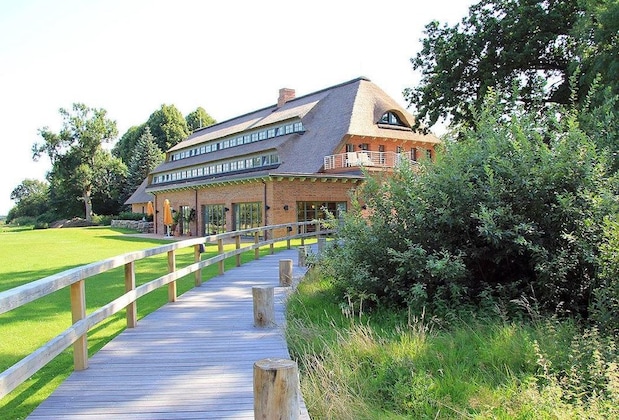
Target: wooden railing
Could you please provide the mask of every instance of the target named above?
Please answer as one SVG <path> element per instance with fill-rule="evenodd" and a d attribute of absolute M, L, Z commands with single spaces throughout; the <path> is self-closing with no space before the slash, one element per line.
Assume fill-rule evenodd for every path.
<path fill-rule="evenodd" d="M 65 288 L 70 288 L 70 304 L 73 324 L 60 334 L 0 374 L 0 398 L 5 396 L 73 344 L 74 370 L 83 370 L 88 367 L 87 334 L 90 329 L 120 311 L 126 309 L 127 328 L 137 327 L 137 299 L 159 288 L 168 285 L 168 302 L 174 302 L 177 298 L 176 280 L 188 275 L 194 273 L 196 287 L 202 283 L 201 269 L 211 265 L 218 264 L 220 274 L 224 274 L 224 263 L 226 259 L 235 257 L 237 267 L 241 265 L 241 254 L 253 250 L 255 259 L 259 258 L 260 248 L 268 245 L 272 254 L 275 243 L 285 241 L 289 250 L 291 240 L 300 238 L 303 246 L 305 238 L 314 236 L 318 237 L 334 232 L 325 228 L 322 221 L 312 221 L 268 226 L 185 240 L 140 251 L 132 252 L 61 272 L 0 293 L 0 314 L 13 310 Z M 86 316 L 86 290 L 85 283 L 88 278 L 122 266 L 124 266 L 125 293 Z M 135 280 L 135 262 L 146 258 L 167 252 L 168 273 L 137 287 Z M 176 268 L 176 250 L 194 247 L 194 262 L 183 268 Z M 218 247 L 218 255 L 202 261 L 201 253 L 206 243 L 216 243 Z M 224 252 L 224 242 L 234 240 L 235 250 Z M 241 242 L 247 236 L 254 237 L 254 242 Z M 278 232 L 285 234 L 276 237 Z"/>
<path fill-rule="evenodd" d="M 325 171 L 363 167 L 367 169 L 378 168 L 376 169 L 389 168 L 394 168 L 403 161 L 416 163 L 413 152 L 402 152 L 398 153 L 392 152 L 357 151 L 325 156 L 323 160 Z"/>

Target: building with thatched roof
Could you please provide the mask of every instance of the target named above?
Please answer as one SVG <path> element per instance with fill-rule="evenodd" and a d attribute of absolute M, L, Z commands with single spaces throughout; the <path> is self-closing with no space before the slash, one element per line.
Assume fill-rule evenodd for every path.
<path fill-rule="evenodd" d="M 433 157 L 435 145 L 440 141 L 434 136 L 413 130 L 414 118 L 377 86 L 366 78 L 359 78 L 300 97 L 291 89 L 281 89 L 277 104 L 195 131 L 188 138 L 167 151 L 165 162 L 155 168 L 134 195 L 133 211 L 139 211 L 145 204 L 139 200 L 152 195 L 155 209 L 155 232 L 163 234 L 162 208 L 165 198 L 171 202 L 178 221 L 177 234 L 204 235 L 270 224 L 278 224 L 322 218 L 326 209 L 336 215 L 351 208 L 350 191 L 365 179 L 365 174 L 390 172 L 402 159 L 413 161 Z"/>

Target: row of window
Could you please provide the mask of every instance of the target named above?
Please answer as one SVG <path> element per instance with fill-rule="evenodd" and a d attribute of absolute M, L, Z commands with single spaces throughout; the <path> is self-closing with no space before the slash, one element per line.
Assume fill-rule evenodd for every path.
<path fill-rule="evenodd" d="M 300 122 L 291 123 L 254 132 L 248 133 L 224 140 L 213 142 L 190 149 L 177 152 L 172 154 L 170 158 L 173 161 L 192 157 L 198 155 L 209 153 L 228 148 L 268 139 L 275 137 L 304 131 L 303 124 Z"/>
<path fill-rule="evenodd" d="M 204 176 L 215 175 L 257 168 L 274 165 L 280 163 L 278 154 L 272 153 L 248 158 L 219 162 L 189 169 L 185 169 L 178 171 L 166 173 L 154 176 L 152 183 L 155 184 L 202 177 Z"/>

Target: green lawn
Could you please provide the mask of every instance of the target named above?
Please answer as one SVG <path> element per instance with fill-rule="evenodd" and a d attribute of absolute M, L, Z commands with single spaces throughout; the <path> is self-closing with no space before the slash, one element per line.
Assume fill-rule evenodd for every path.
<path fill-rule="evenodd" d="M 126 235 L 136 232 L 105 227 L 37 230 L 11 228 L 3 225 L 0 229 L 0 253 L 2 260 L 0 267 L 0 292 L 64 270 L 129 252 L 157 246 L 168 242 L 164 240 L 147 239 Z M 71 323 L 69 292 L 68 288 L 0 316 L 0 370 L 3 371 L 67 328 Z M 72 371 L 72 352 L 70 348 L 10 394 L 0 400 L 0 419 L 23 419 L 63 381 Z M 87 312 L 95 310 L 124 293 L 124 272 L 122 267 L 88 279 L 86 285 Z M 112 338 L 123 330 L 126 324 L 124 310 L 89 331 L 89 355 L 93 354 Z M 136 283 L 139 285 L 158 277 L 167 272 L 167 258 L 165 254 L 136 262 Z M 138 319 L 143 317 L 167 302 L 167 288 L 163 287 L 138 300 Z M 176 264 L 180 268 L 193 262 L 193 247 L 177 251 Z M 195 278 L 191 275 L 177 281 L 178 295 L 192 288 Z M 203 269 L 203 281 L 217 274 L 217 265 Z M 208 245 L 203 260 L 215 254 L 217 249 L 216 245 Z M 243 262 L 253 259 L 253 251 L 242 255 Z M 234 266 L 234 259 L 229 259 L 226 263 L 226 271 Z M 260 252 L 268 252 L 268 246 Z M 225 248 L 232 249 L 234 244 Z"/>

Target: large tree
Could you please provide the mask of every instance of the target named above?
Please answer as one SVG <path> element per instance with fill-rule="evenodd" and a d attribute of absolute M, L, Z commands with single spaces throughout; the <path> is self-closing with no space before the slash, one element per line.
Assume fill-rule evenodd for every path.
<path fill-rule="evenodd" d="M 595 76 L 609 68 L 616 76 L 619 64 L 617 52 L 617 0 L 483 0 L 469 9 L 469 15 L 453 26 L 432 22 L 426 26 L 421 51 L 411 60 L 414 70 L 421 71 L 421 83 L 416 87 L 405 90 L 405 97 L 417 111 L 422 122 L 429 126 L 440 120 L 452 120 L 456 123 L 473 123 L 474 119 L 471 109 L 479 108 L 489 88 L 506 97 L 512 94 L 514 82 L 518 85 L 519 99 L 528 104 L 568 103 L 570 99 L 569 78 L 579 70 L 583 76 L 579 79 L 578 100 L 583 101 Z M 617 85 L 617 77 L 605 77 L 604 81 Z"/>
<path fill-rule="evenodd" d="M 168 105 L 162 104 L 160 109 L 152 113 L 146 123 L 155 139 L 159 147 L 162 151 L 166 151 L 187 137 L 189 133 L 186 120 L 177 108 L 173 105 Z"/>
<path fill-rule="evenodd" d="M 92 206 L 92 194 L 97 188 L 97 179 L 102 179 L 110 164 L 109 153 L 103 149 L 102 145 L 111 141 L 117 136 L 116 122 L 107 118 L 107 112 L 103 109 L 90 108 L 80 103 L 74 103 L 71 111 L 61 108 L 59 111 L 63 119 L 62 129 L 56 134 L 47 127 L 40 129 L 39 133 L 43 140 L 43 143 L 35 143 L 32 148 L 34 160 L 45 154 L 49 156 L 52 166 L 50 185 L 57 183 L 64 186 L 63 191 L 79 191 L 79 199 L 83 202 L 85 217 L 88 221 L 92 220 L 93 211 Z M 69 201 L 77 197 L 63 197 Z"/>
<path fill-rule="evenodd" d="M 211 117 L 202 107 L 198 107 L 197 109 L 189 114 L 185 117 L 189 131 L 192 132 L 201 128 L 207 127 L 216 123 L 216 120 Z"/>
<path fill-rule="evenodd" d="M 117 157 L 121 159 L 125 164 L 129 165 L 135 147 L 137 142 L 144 132 L 147 124 L 144 123 L 138 126 L 133 126 L 128 129 L 115 144 L 112 150 L 112 154 Z"/>

